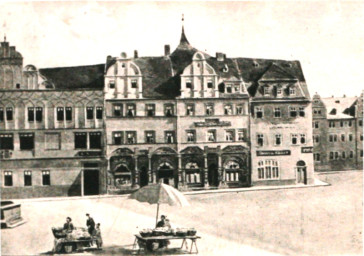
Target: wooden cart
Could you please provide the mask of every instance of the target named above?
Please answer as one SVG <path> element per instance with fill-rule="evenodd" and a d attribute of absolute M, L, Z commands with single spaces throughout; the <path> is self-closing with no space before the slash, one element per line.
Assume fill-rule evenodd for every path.
<path fill-rule="evenodd" d="M 84 250 L 85 248 L 89 248 L 96 245 L 96 238 L 92 237 L 80 239 L 71 238 L 66 234 L 62 235 L 58 234 L 54 228 L 52 228 L 52 232 L 55 238 L 53 252 L 56 253 L 71 253 L 78 250 Z"/>

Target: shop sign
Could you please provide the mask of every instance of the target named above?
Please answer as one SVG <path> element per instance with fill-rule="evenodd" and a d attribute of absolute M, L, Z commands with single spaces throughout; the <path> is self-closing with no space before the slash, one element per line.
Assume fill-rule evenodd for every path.
<path fill-rule="evenodd" d="M 257 152 L 257 156 L 274 156 L 287 155 L 291 155 L 291 151 L 289 150 L 261 150 L 259 151 L 255 151 Z"/>
<path fill-rule="evenodd" d="M 313 153 L 313 147 L 302 147 L 301 149 L 301 153 Z"/>

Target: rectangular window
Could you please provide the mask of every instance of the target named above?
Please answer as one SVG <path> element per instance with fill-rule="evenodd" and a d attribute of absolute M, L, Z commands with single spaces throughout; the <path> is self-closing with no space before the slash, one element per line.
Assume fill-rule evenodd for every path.
<path fill-rule="evenodd" d="M 352 125 L 352 121 L 350 121 L 352 120 L 348 121 L 348 126 L 351 127 Z"/>
<path fill-rule="evenodd" d="M 258 164 L 258 179 L 279 179 L 280 174 L 279 173 L 279 166 L 277 161 L 273 160 L 267 160 L 263 161 L 259 161 Z"/>
<path fill-rule="evenodd" d="M 113 116 L 117 117 L 121 117 L 123 114 L 122 114 L 123 112 L 122 105 L 113 105 Z"/>
<path fill-rule="evenodd" d="M 320 160 L 320 154 L 318 153 L 314 153 L 314 161 L 319 162 Z"/>
<path fill-rule="evenodd" d="M 300 117 L 304 117 L 305 116 L 305 112 L 304 107 L 299 107 L 299 115 Z"/>
<path fill-rule="evenodd" d="M 115 81 L 110 81 L 109 84 L 109 88 L 111 89 L 115 89 Z"/>
<path fill-rule="evenodd" d="M 13 150 L 14 148 L 13 138 L 13 134 L 0 134 L 0 149 L 5 150 Z"/>
<path fill-rule="evenodd" d="M 149 117 L 154 116 L 155 116 L 155 104 L 146 104 L 146 116 L 151 116 Z"/>
<path fill-rule="evenodd" d="M 174 109 L 173 104 L 165 104 L 164 106 L 164 110 L 165 116 L 170 117 L 174 115 L 174 111 L 173 111 Z"/>
<path fill-rule="evenodd" d="M 244 115 L 244 105 L 237 105 L 236 108 L 236 114 L 239 115 Z"/>
<path fill-rule="evenodd" d="M 246 141 L 247 135 L 247 130 L 245 129 L 239 129 L 237 134 L 238 138 L 238 141 Z"/>
<path fill-rule="evenodd" d="M 289 94 L 291 95 L 295 95 L 296 94 L 295 89 L 296 88 L 290 87 L 289 90 Z"/>
<path fill-rule="evenodd" d="M 207 104 L 206 107 L 205 111 L 206 115 L 210 116 L 214 114 L 214 108 L 213 104 Z"/>
<path fill-rule="evenodd" d="M 186 115 L 189 116 L 193 116 L 194 114 L 194 104 L 187 104 L 186 107 Z"/>
<path fill-rule="evenodd" d="M 127 115 L 128 117 L 132 117 L 136 116 L 136 108 L 135 104 L 127 104 Z"/>
<path fill-rule="evenodd" d="M 103 117 L 103 107 L 98 106 L 100 107 L 96 107 L 96 119 L 102 119 Z"/>
<path fill-rule="evenodd" d="M 306 142 L 306 135 L 304 134 L 300 134 L 300 142 L 301 144 L 305 144 Z"/>
<path fill-rule="evenodd" d="M 296 108 L 294 107 L 290 107 L 290 117 L 296 117 L 297 115 Z"/>
<path fill-rule="evenodd" d="M 19 133 L 20 145 L 20 149 L 23 150 L 33 150 L 34 148 L 34 134 L 32 133 L 21 133 L 20 135 Z"/>
<path fill-rule="evenodd" d="M 225 105 L 224 108 L 224 114 L 227 115 L 232 115 L 233 114 L 232 107 L 231 105 Z"/>
<path fill-rule="evenodd" d="M 88 120 L 90 120 L 94 119 L 94 108 L 92 107 L 87 107 L 86 110 L 86 115 Z"/>
<path fill-rule="evenodd" d="M 282 143 L 282 135 L 280 134 L 276 134 L 275 137 L 275 145 L 281 145 Z"/>
<path fill-rule="evenodd" d="M 66 117 L 66 121 L 72 121 L 72 107 L 66 107 L 65 109 Z"/>
<path fill-rule="evenodd" d="M 208 130 L 207 135 L 207 141 L 210 142 L 215 142 L 216 140 L 216 130 Z"/>
<path fill-rule="evenodd" d="M 101 146 L 102 143 L 101 142 L 101 132 L 91 132 L 89 133 L 90 149 L 99 149 L 103 148 Z"/>
<path fill-rule="evenodd" d="M 330 152 L 329 157 L 330 160 L 333 160 L 334 158 L 334 152 Z"/>
<path fill-rule="evenodd" d="M 174 132 L 172 131 L 166 131 L 165 134 L 165 142 L 168 143 L 174 143 L 175 139 L 174 138 Z"/>
<path fill-rule="evenodd" d="M 129 131 L 127 132 L 126 133 L 126 143 L 129 144 L 136 144 L 137 142 L 136 131 Z"/>
<path fill-rule="evenodd" d="M 348 135 L 348 140 L 351 141 L 353 141 L 353 135 L 351 134 Z"/>
<path fill-rule="evenodd" d="M 61 148 L 60 145 L 60 134 L 58 133 L 46 133 L 45 136 L 45 149 L 48 150 L 59 150 Z"/>
<path fill-rule="evenodd" d="M 12 107 L 8 107 L 7 109 L 6 107 L 6 120 L 8 121 L 12 121 L 13 119 L 13 109 Z"/>
<path fill-rule="evenodd" d="M 360 157 L 363 158 L 363 150 L 360 150 Z"/>
<path fill-rule="evenodd" d="M 36 107 L 36 122 L 42 122 L 43 114 L 43 108 L 41 107 Z"/>
<path fill-rule="evenodd" d="M 270 92 L 269 87 L 264 87 L 264 95 L 266 96 L 270 95 Z"/>
<path fill-rule="evenodd" d="M 352 158 L 354 157 L 354 153 L 355 152 L 351 151 L 349 153 L 349 158 L 353 159 Z"/>
<path fill-rule="evenodd" d="M 298 144 L 298 135 L 296 134 L 291 134 L 291 143 L 294 145 Z"/>
<path fill-rule="evenodd" d="M 237 92 L 235 93 L 240 92 L 240 86 L 238 85 L 234 85 L 234 91 Z"/>
<path fill-rule="evenodd" d="M 281 109 L 277 107 L 278 108 L 274 108 L 274 117 L 276 118 L 280 118 L 281 116 Z"/>
<path fill-rule="evenodd" d="M 32 172 L 30 171 L 24 171 L 24 186 L 32 186 Z"/>
<path fill-rule="evenodd" d="M 344 150 L 342 153 L 342 159 L 345 159 L 346 157 L 346 152 Z"/>
<path fill-rule="evenodd" d="M 226 88 L 226 93 L 232 93 L 232 86 L 231 85 L 227 85 Z"/>
<path fill-rule="evenodd" d="M 277 89 L 277 96 L 282 96 L 282 89 L 283 88 L 279 87 Z"/>
<path fill-rule="evenodd" d="M 137 88 L 137 80 L 135 79 L 134 78 L 131 82 L 131 87 L 133 88 Z"/>
<path fill-rule="evenodd" d="M 192 83 L 190 82 L 186 82 L 186 88 L 188 89 L 192 89 Z"/>
<path fill-rule="evenodd" d="M 212 81 L 208 81 L 207 86 L 207 88 L 211 88 L 209 89 L 213 88 L 213 82 Z"/>
<path fill-rule="evenodd" d="M 123 143 L 123 132 L 119 131 L 115 132 L 112 133 L 113 139 L 113 144 L 118 145 L 124 144 Z"/>
<path fill-rule="evenodd" d="M 196 141 L 195 132 L 194 130 L 191 130 L 186 132 L 187 138 L 187 142 L 194 142 Z"/>
<path fill-rule="evenodd" d="M 363 126 L 363 120 L 360 120 L 359 119 L 358 124 L 360 127 Z M 1 109 L 0 111 L 0 117 L 1 115 Z M 0 118 L 1 119 L 1 116 Z M 0 121 L 1 121 L 2 120 L 0 120 Z"/>
<path fill-rule="evenodd" d="M 57 121 L 63 121 L 64 119 L 64 108 L 62 107 L 57 107 Z"/>
<path fill-rule="evenodd" d="M 363 134 L 360 134 L 360 141 L 363 141 Z"/>
<path fill-rule="evenodd" d="M 257 142 L 258 146 L 263 146 L 264 144 L 264 135 L 262 134 L 257 134 Z"/>
<path fill-rule="evenodd" d="M 225 133 L 225 140 L 231 142 L 235 141 L 235 131 L 233 130 L 226 130 Z"/>
<path fill-rule="evenodd" d="M 341 134 L 341 141 L 344 142 L 345 140 L 345 136 L 346 138 L 345 134 Z"/>
<path fill-rule="evenodd" d="M 28 122 L 34 122 L 34 107 L 28 107 Z"/>
<path fill-rule="evenodd" d="M 0 122 L 3 122 L 4 120 L 4 109 L 0 107 Z"/>
<path fill-rule="evenodd" d="M 339 152 L 335 152 L 334 155 L 335 153 L 335 160 L 339 159 Z"/>
<path fill-rule="evenodd" d="M 12 171 L 5 171 L 4 174 L 4 185 L 7 186 L 13 186 L 13 180 Z"/>
<path fill-rule="evenodd" d="M 45 186 L 49 186 L 51 185 L 50 178 L 50 171 L 42 171 L 42 185 Z"/>
<path fill-rule="evenodd" d="M 343 127 L 344 126 L 344 122 L 342 121 L 340 121 L 340 127 Z M 331 127 L 331 126 L 330 125 L 330 127 Z"/>
<path fill-rule="evenodd" d="M 155 140 L 155 131 L 145 131 L 145 139 L 146 143 L 150 143 L 149 144 L 157 142 Z"/>
<path fill-rule="evenodd" d="M 255 108 L 256 118 L 262 118 L 263 116 L 263 108 L 261 107 L 257 107 Z"/>
<path fill-rule="evenodd" d="M 317 129 L 319 128 L 319 123 L 320 122 L 316 121 L 314 123 L 314 128 Z"/>
<path fill-rule="evenodd" d="M 313 138 L 315 143 L 319 143 L 320 141 L 320 135 L 314 135 L 314 137 Z"/>
<path fill-rule="evenodd" d="M 85 132 L 77 132 L 79 133 L 75 133 L 75 149 L 87 149 L 87 133 Z"/>
<path fill-rule="evenodd" d="M 333 121 L 329 121 L 329 127 L 331 128 L 335 127 L 335 122 Z"/>

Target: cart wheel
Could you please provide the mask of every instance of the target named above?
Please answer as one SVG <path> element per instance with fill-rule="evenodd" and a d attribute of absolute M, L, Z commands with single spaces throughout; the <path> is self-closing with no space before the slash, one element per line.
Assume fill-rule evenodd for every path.
<path fill-rule="evenodd" d="M 72 252 L 74 248 L 72 247 L 75 247 L 71 244 L 68 244 L 64 245 L 64 251 L 67 253 L 72 253 Z"/>

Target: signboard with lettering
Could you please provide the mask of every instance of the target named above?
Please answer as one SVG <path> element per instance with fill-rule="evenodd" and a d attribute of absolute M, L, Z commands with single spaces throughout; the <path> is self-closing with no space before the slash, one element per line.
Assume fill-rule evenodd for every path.
<path fill-rule="evenodd" d="M 289 150 L 259 150 L 261 151 L 256 151 L 258 157 L 259 156 L 274 156 L 287 155 L 291 155 L 291 151 Z"/>
<path fill-rule="evenodd" d="M 313 147 L 302 147 L 301 149 L 301 153 L 313 153 Z"/>

